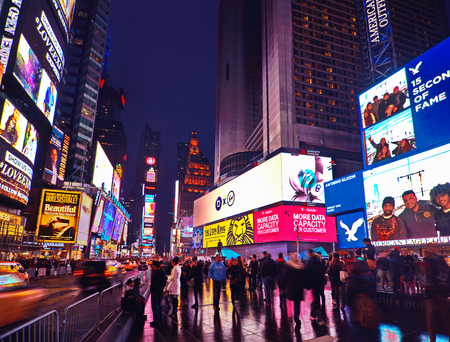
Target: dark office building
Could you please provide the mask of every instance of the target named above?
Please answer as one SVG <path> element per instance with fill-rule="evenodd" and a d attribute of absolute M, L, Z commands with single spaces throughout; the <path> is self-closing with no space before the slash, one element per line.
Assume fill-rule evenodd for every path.
<path fill-rule="evenodd" d="M 88 178 L 89 156 L 90 150 L 93 145 L 93 136 L 103 61 L 105 51 L 110 11 L 110 0 L 77 0 L 71 33 L 71 42 L 68 46 L 64 76 L 64 87 L 57 105 L 57 113 L 62 124 L 73 133 L 70 147 L 66 173 L 66 177 L 68 181 L 86 182 Z"/>

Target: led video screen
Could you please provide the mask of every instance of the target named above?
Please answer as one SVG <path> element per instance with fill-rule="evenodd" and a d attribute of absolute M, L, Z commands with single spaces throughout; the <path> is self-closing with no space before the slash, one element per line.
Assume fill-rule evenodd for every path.
<path fill-rule="evenodd" d="M 326 213 L 327 215 L 340 213 L 356 209 L 362 209 L 365 204 L 362 172 L 360 171 L 336 179 L 329 182 L 325 183 L 325 195 Z"/>
<path fill-rule="evenodd" d="M 38 145 L 38 134 L 34 126 L 26 120 L 26 118 L 13 106 L 9 100 L 5 99 L 0 121 L 0 136 L 7 142 L 26 157 L 34 164 Z"/>
<path fill-rule="evenodd" d="M 417 148 L 416 147 L 415 136 L 411 112 L 410 108 L 397 115 L 388 118 L 364 130 L 363 135 L 366 165 L 372 165 L 409 152 Z"/>
<path fill-rule="evenodd" d="M 338 245 L 340 249 L 355 249 L 364 247 L 363 239 L 368 236 L 367 233 L 365 216 L 363 210 L 357 212 L 346 214 L 336 216 L 336 222 L 338 234 Z"/>
<path fill-rule="evenodd" d="M 408 91 L 407 79 L 406 78 L 405 69 L 401 69 L 401 70 L 365 92 L 359 96 L 359 101 L 362 129 L 384 119 L 395 115 L 399 113 L 404 109 L 410 107 L 410 101 Z"/>
<path fill-rule="evenodd" d="M 99 229 L 101 221 L 103 215 L 103 211 L 105 203 L 105 198 L 103 197 L 101 197 L 98 204 L 96 208 L 95 214 L 92 225 L 91 230 L 92 233 L 96 233 L 99 232 Z"/>
<path fill-rule="evenodd" d="M 106 192 L 111 192 L 112 188 L 113 178 L 113 174 L 114 170 L 112 165 L 102 147 L 98 141 L 97 144 L 95 160 L 95 164 L 92 183 L 95 187 L 102 188 L 103 185 Z"/>
<path fill-rule="evenodd" d="M 60 184 L 64 181 L 65 177 L 65 170 L 66 166 L 70 140 L 69 136 L 62 131 L 58 128 L 54 126 L 51 137 L 48 147 L 44 167 L 43 180 L 54 185 Z"/>
<path fill-rule="evenodd" d="M 100 231 L 99 232 L 101 235 L 101 239 L 107 241 L 109 241 L 111 237 L 114 221 L 116 212 L 116 208 L 114 204 L 114 203 L 109 200 L 106 200 L 102 218 L 100 226 Z"/>
<path fill-rule="evenodd" d="M 193 230 L 193 248 L 196 249 L 202 248 L 203 244 L 203 229 L 202 227 L 198 227 Z"/>
<path fill-rule="evenodd" d="M 123 224 L 124 218 L 120 211 L 117 211 L 115 217 L 112 233 L 111 239 L 117 242 L 121 234 L 121 228 L 123 228 Z"/>
<path fill-rule="evenodd" d="M 213 248 L 217 247 L 218 242 L 221 241 L 223 246 L 247 245 L 255 243 L 254 242 L 253 213 L 239 215 L 229 220 L 206 226 L 203 227 L 203 248 Z"/>
<path fill-rule="evenodd" d="M 450 175 L 446 170 L 450 156 L 450 144 L 436 148 L 401 159 L 368 171 L 363 172 L 366 204 L 367 221 L 369 226 L 370 238 L 374 241 L 374 245 L 390 245 L 421 244 L 433 241 L 434 238 L 444 237 L 448 240 L 450 233 L 449 219 L 445 225 L 444 222 L 445 213 L 435 198 L 429 197 L 443 187 L 445 193 L 445 183 L 450 182 Z M 445 203 L 439 203 L 446 208 Z"/>
<path fill-rule="evenodd" d="M 92 206 L 93 202 L 92 198 L 85 193 L 81 193 L 81 201 L 79 213 L 79 217 L 77 237 L 76 242 L 77 244 L 86 246 L 88 241 L 89 229 L 90 222 L 91 218 Z"/>

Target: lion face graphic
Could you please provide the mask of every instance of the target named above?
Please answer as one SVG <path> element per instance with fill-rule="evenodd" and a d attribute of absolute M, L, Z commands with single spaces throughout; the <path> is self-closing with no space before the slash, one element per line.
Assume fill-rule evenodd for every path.
<path fill-rule="evenodd" d="M 243 215 L 231 220 L 230 225 L 228 228 L 227 237 L 227 245 L 229 246 L 233 245 L 252 244 L 254 241 L 254 233 L 252 223 L 247 215 Z"/>

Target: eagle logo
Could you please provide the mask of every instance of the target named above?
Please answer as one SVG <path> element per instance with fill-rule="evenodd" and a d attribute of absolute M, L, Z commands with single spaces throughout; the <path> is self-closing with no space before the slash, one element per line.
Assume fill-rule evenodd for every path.
<path fill-rule="evenodd" d="M 410 71 L 414 74 L 412 75 L 417 75 L 415 74 L 419 73 L 419 69 L 422 63 L 422 61 L 420 61 L 416 66 L 415 68 L 409 68 L 409 72 Z"/>
<path fill-rule="evenodd" d="M 355 235 L 360 227 L 364 224 L 364 220 L 363 218 L 359 218 L 354 222 L 353 223 L 351 228 L 349 228 L 341 219 L 340 223 L 339 223 L 342 228 L 346 230 L 345 234 L 349 236 L 347 236 L 347 241 L 356 241 L 358 240 L 356 236 Z"/>

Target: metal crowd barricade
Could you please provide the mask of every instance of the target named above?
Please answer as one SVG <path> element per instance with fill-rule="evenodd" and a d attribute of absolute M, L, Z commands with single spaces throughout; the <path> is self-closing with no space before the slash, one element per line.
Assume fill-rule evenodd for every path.
<path fill-rule="evenodd" d="M 63 342 L 73 342 L 82 340 L 97 328 L 99 322 L 100 300 L 100 293 L 96 293 L 66 308 L 64 314 L 63 327 Z"/>
<path fill-rule="evenodd" d="M 51 277 L 56 276 L 57 276 L 57 268 L 56 270 L 53 266 L 50 270 L 50 275 Z"/>
<path fill-rule="evenodd" d="M 0 342 L 20 342 L 24 341 L 43 342 L 59 342 L 59 317 L 57 311 L 54 310 L 17 327 L 12 330 L 7 332 L 0 336 Z"/>
<path fill-rule="evenodd" d="M 67 270 L 66 274 L 72 274 L 72 268 L 70 264 L 67 265 Z"/>
<path fill-rule="evenodd" d="M 58 271 L 58 275 L 66 275 L 67 271 L 66 273 L 66 267 L 62 266 L 63 267 L 59 267 L 57 273 Z"/>
<path fill-rule="evenodd" d="M 39 268 L 38 273 L 38 278 L 42 277 L 46 277 L 46 269 L 45 267 L 43 268 Z"/>
<path fill-rule="evenodd" d="M 36 278 L 36 269 L 34 268 L 30 269 L 27 269 L 26 271 L 27 275 L 28 273 L 29 279 L 34 278 Z"/>
<path fill-rule="evenodd" d="M 101 292 L 100 297 L 100 324 L 107 319 L 110 315 L 116 311 L 120 304 L 121 294 L 121 284 L 117 284 Z"/>

